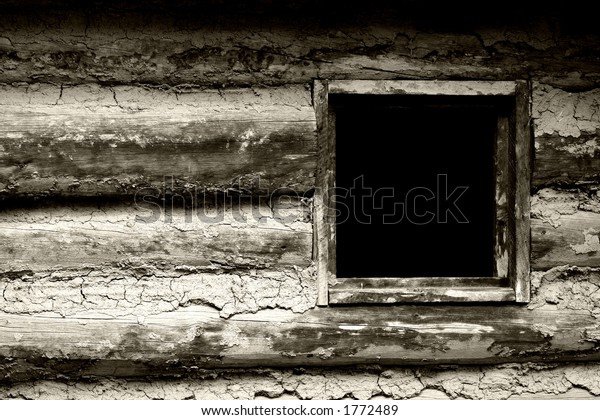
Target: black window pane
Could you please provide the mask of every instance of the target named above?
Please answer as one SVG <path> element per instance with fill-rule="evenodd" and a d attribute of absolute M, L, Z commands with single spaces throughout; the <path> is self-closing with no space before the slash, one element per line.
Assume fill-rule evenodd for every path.
<path fill-rule="evenodd" d="M 449 98 L 441 99 L 420 97 L 397 100 L 367 98 L 344 101 L 336 105 L 336 193 L 337 225 L 336 256 L 338 277 L 407 277 L 492 276 L 494 264 L 494 149 L 497 109 L 484 101 Z"/>

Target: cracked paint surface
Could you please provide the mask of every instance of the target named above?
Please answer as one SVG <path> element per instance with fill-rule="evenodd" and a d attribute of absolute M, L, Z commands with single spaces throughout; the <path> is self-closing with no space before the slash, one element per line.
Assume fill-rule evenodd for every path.
<path fill-rule="evenodd" d="M 517 397 L 530 398 L 540 395 L 544 398 L 559 398 L 577 391 L 578 398 L 592 398 L 600 396 L 599 363 L 557 365 L 528 363 L 480 367 L 384 368 L 375 366 L 363 369 L 317 369 L 221 371 L 199 373 L 188 378 L 170 379 L 104 379 L 81 382 L 67 381 L 45 381 L 25 382 L 8 386 L 0 384 L 0 398 L 5 399 L 190 399 L 206 400 L 227 399 L 300 399 L 304 400 L 349 399 L 367 400 L 372 399 L 407 399 L 423 397 L 437 391 L 437 399 L 508 399 Z"/>
<path fill-rule="evenodd" d="M 566 191 L 560 191 L 549 189 L 544 189 L 537 192 L 531 199 L 531 217 L 539 219 L 555 228 L 561 225 L 561 215 L 570 214 L 575 214 L 580 207 L 585 198 L 576 192 Z"/>
<path fill-rule="evenodd" d="M 556 134 L 560 136 L 577 138 L 583 133 L 596 133 L 600 128 L 600 89 L 595 89 L 583 92 L 570 92 L 542 84 L 535 84 L 533 94 L 532 116 L 534 120 L 534 133 L 536 137 L 545 134 Z M 576 155 L 594 153 L 598 148 L 598 144 L 594 141 L 587 141 L 584 145 L 566 147 L 566 151 Z"/>
<path fill-rule="evenodd" d="M 271 206 L 264 202 L 253 206 L 249 204 L 189 213 L 182 209 L 176 209 L 148 223 L 138 220 L 148 211 L 121 204 L 93 206 L 52 207 L 7 209 L 0 213 L 0 235 L 8 240 L 0 248 L 3 269 L 0 273 L 0 310 L 9 313 L 55 313 L 63 316 L 79 314 L 90 311 L 110 316 L 134 315 L 146 316 L 194 304 L 204 304 L 216 307 L 224 318 L 236 313 L 255 312 L 264 308 L 282 308 L 302 312 L 314 306 L 316 295 L 313 264 L 311 260 L 312 232 L 307 207 L 299 201 L 284 200 Z"/>
<path fill-rule="evenodd" d="M 112 317 L 130 315 L 143 316 L 176 310 L 181 307 L 202 304 L 215 307 L 224 318 L 237 313 L 255 312 L 267 308 L 281 308 L 302 312 L 314 307 L 315 293 L 312 268 L 257 272 L 253 274 L 187 274 L 163 272 L 157 275 L 145 275 L 140 277 L 125 270 L 97 270 L 79 274 L 54 272 L 45 275 L 41 274 L 13 280 L 3 278 L 0 282 L 2 297 L 0 301 L 0 310 L 7 313 L 22 314 L 48 313 L 64 316 L 94 313 Z"/>
<path fill-rule="evenodd" d="M 548 305 L 576 311 L 587 311 L 591 315 L 600 319 L 600 269 L 596 268 L 584 268 L 565 266 L 560 267 L 556 267 L 546 272 L 532 272 L 532 282 L 533 296 L 531 301 L 527 307 L 533 310 Z"/>
<path fill-rule="evenodd" d="M 600 230 L 592 228 L 588 228 L 583 231 L 584 238 L 584 242 L 581 244 L 571 244 L 570 247 L 574 250 L 576 254 L 581 254 L 594 253 L 600 251 L 600 242 L 598 234 L 600 233 Z"/>

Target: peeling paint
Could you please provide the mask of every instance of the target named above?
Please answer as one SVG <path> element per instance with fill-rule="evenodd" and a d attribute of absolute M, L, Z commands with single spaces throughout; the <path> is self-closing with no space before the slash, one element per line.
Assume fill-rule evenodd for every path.
<path fill-rule="evenodd" d="M 538 331 L 544 335 L 544 337 L 552 337 L 554 334 L 555 330 L 552 326 L 535 324 L 533 327 L 536 331 Z"/>
<path fill-rule="evenodd" d="M 534 121 L 535 137 L 547 134 L 557 134 L 561 136 L 577 138 L 583 133 L 596 133 L 600 128 L 600 89 L 594 89 L 589 91 L 576 93 L 569 92 L 538 83 L 534 84 L 532 115 Z M 597 150 L 596 143 L 566 150 L 578 156 L 588 154 L 590 149 Z"/>
<path fill-rule="evenodd" d="M 578 157 L 588 156 L 592 158 L 595 157 L 596 153 L 600 150 L 600 146 L 597 141 L 597 137 L 594 138 L 586 141 L 582 144 L 572 144 L 561 146 L 557 146 L 557 150 L 560 150 L 571 154 Z"/>
<path fill-rule="evenodd" d="M 148 379 L 98 379 L 81 382 L 66 380 L 44 380 L 0 385 L 0 399 L 84 399 L 88 400 L 109 399 L 130 399 L 134 400 L 151 399 L 243 400 L 264 399 L 337 400 L 341 399 L 363 400 L 428 398 L 436 390 L 438 396 L 448 399 L 476 399 L 499 400 L 522 396 L 529 399 L 568 398 L 577 390 L 578 399 L 600 398 L 600 365 L 596 363 L 558 365 L 528 363 L 478 367 L 464 367 L 400 368 L 384 369 L 377 367 L 339 369 L 251 370 L 201 371 L 183 378 Z"/>
<path fill-rule="evenodd" d="M 188 218 L 183 209 L 171 211 L 168 222 L 140 223 L 137 219 L 139 211 L 131 206 L 47 206 L 30 209 L 4 209 L 0 214 L 0 237 L 11 238 L 0 245 L 0 256 L 5 262 L 0 278 L 0 311 L 11 313 L 57 313 L 64 316 L 89 312 L 102 312 L 109 316 L 136 315 L 142 324 L 145 316 L 199 303 L 211 305 L 219 309 L 224 318 L 236 313 L 253 312 L 266 308 L 281 308 L 302 312 L 314 306 L 316 291 L 313 265 L 311 261 L 311 225 L 306 219 L 308 210 L 293 201 L 280 200 L 269 204 L 264 202 L 260 208 L 242 204 L 239 208 L 220 208 L 205 217 Z M 304 238 L 300 260 L 289 259 L 295 252 L 293 242 L 278 239 L 286 231 L 294 241 Z M 245 238 L 251 238 L 251 246 L 242 246 Z"/>
<path fill-rule="evenodd" d="M 571 214 L 575 214 L 580 204 L 580 198 L 578 194 L 570 191 L 559 191 L 547 188 L 539 191 L 531 198 L 531 217 L 539 219 L 555 228 L 559 227 L 562 224 L 560 220 L 562 215 Z"/>
<path fill-rule="evenodd" d="M 316 286 L 313 277 L 314 267 L 302 270 L 258 271 L 254 276 L 225 274 L 188 274 L 163 272 L 159 275 L 144 275 L 140 277 L 133 271 L 119 271 L 104 269 L 82 273 L 53 272 L 54 278 L 48 273 L 39 273 L 30 278 L 13 279 L 0 278 L 0 310 L 9 313 L 51 313 L 63 316 L 99 312 L 111 317 L 134 315 L 142 320 L 148 315 L 172 311 L 178 308 L 200 303 L 208 304 L 219 309 L 222 317 L 243 313 L 253 313 L 266 308 L 280 308 L 303 312 L 313 307 L 316 300 Z"/>
<path fill-rule="evenodd" d="M 570 247 L 574 250 L 576 254 L 581 254 L 594 253 L 600 251 L 600 239 L 598 235 L 600 231 L 599 229 L 589 228 L 583 231 L 584 243 L 580 244 L 571 244 Z"/>
<path fill-rule="evenodd" d="M 596 318 L 600 318 L 600 268 L 585 268 L 566 266 L 554 268 L 543 273 L 535 272 L 531 275 L 536 280 L 534 293 L 531 302 L 527 305 L 531 309 L 538 308 L 549 305 L 555 305 L 559 308 L 587 311 Z M 544 334 L 550 333 L 547 327 L 540 325 L 536 327 Z"/>

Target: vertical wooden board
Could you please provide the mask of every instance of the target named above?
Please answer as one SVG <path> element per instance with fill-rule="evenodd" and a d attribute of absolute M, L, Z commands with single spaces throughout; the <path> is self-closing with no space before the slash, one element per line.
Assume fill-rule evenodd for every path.
<path fill-rule="evenodd" d="M 326 197 L 326 213 L 327 211 L 326 220 L 329 231 L 328 266 L 328 279 L 330 283 L 335 278 L 337 271 L 337 263 L 336 259 L 337 255 L 336 249 L 337 245 L 336 216 L 336 205 L 334 197 L 336 185 L 336 114 L 330 109 L 328 109 L 328 131 L 327 135 L 328 145 L 328 162 L 327 179 L 328 191 Z"/>
<path fill-rule="evenodd" d="M 315 108 L 317 128 L 317 151 L 318 155 L 317 162 L 316 190 L 314 198 L 315 213 L 314 244 L 315 257 L 317 262 L 317 287 L 318 291 L 317 304 L 323 306 L 328 305 L 328 297 L 329 259 L 330 225 L 328 221 L 328 212 L 330 181 L 330 168 L 332 153 L 330 149 L 328 109 L 328 86 L 326 81 L 315 80 L 313 89 L 313 103 Z"/>
<path fill-rule="evenodd" d="M 496 137 L 495 160 L 495 176 L 496 187 L 495 196 L 496 208 L 496 216 L 494 233 L 495 237 L 495 271 L 494 275 L 500 277 L 507 277 L 509 260 L 508 249 L 509 208 L 508 199 L 508 188 L 510 184 L 510 167 L 509 162 L 508 147 L 510 140 L 510 130 L 508 118 L 503 116 L 499 116 L 497 124 Z"/>
<path fill-rule="evenodd" d="M 530 193 L 532 162 L 532 148 L 530 120 L 530 90 L 527 81 L 518 81 L 515 98 L 515 122 L 516 126 L 515 143 L 516 186 L 515 191 L 515 244 L 516 248 L 515 293 L 517 302 L 528 302 L 530 298 L 530 288 L 529 284 L 530 268 Z"/>

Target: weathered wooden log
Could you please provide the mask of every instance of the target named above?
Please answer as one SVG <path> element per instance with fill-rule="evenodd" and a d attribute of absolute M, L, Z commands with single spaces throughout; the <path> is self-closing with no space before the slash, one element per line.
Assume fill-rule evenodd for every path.
<path fill-rule="evenodd" d="M 582 133 L 579 138 L 560 136 L 558 134 L 537 136 L 535 140 L 536 144 L 533 177 L 533 187 L 543 187 L 551 185 L 565 185 L 570 186 L 600 181 L 600 145 L 598 141 L 599 133 Z"/>
<path fill-rule="evenodd" d="M 141 188 L 150 187 L 163 192 L 189 190 L 202 193 L 206 189 L 238 189 L 252 193 L 272 191 L 282 188 L 303 192 L 313 187 L 316 167 L 316 117 L 310 105 L 310 93 L 300 86 L 260 90 L 257 98 L 249 92 L 224 91 L 220 101 L 216 100 L 217 92 L 188 93 L 177 95 L 134 88 L 112 89 L 88 86 L 59 89 L 42 88 L 37 91 L 6 87 L 2 89 L 0 127 L 0 195 L 96 195 L 133 194 Z M 536 188 L 558 184 L 572 185 L 600 181 L 597 153 L 597 134 L 583 134 L 578 138 L 544 135 L 536 138 L 533 184 Z"/>
<path fill-rule="evenodd" d="M 595 267 L 600 265 L 600 245 L 599 241 L 600 225 L 600 213 L 578 211 L 573 214 L 563 214 L 557 221 L 561 224 L 555 227 L 538 219 L 532 219 L 532 268 L 542 270 L 562 265 L 572 265 L 584 267 Z"/>
<path fill-rule="evenodd" d="M 146 317 L 142 322 L 135 317 L 105 318 L 91 314 L 85 317 L 66 317 L 5 315 L 0 322 L 0 360 L 2 379 L 17 380 L 56 374 L 78 377 L 97 375 L 121 376 L 179 374 L 205 368 L 223 367 L 384 364 L 469 363 L 497 363 L 518 361 L 600 360 L 598 341 L 600 331 L 598 321 L 588 311 L 564 310 L 548 305 L 533 310 L 509 304 L 505 306 L 407 306 L 385 307 L 319 308 L 300 314 L 279 310 L 269 310 L 222 319 L 215 309 L 196 306 Z"/>
<path fill-rule="evenodd" d="M 2 88 L 0 124 L 0 195 L 132 195 L 144 187 L 158 190 L 157 194 L 182 191 L 202 194 L 205 190 L 225 190 L 230 188 L 248 193 L 269 193 L 282 188 L 302 192 L 314 187 L 316 135 L 315 118 L 310 102 L 310 93 L 303 87 L 296 86 L 263 91 L 201 92 L 179 95 L 157 91 L 149 93 L 140 88 L 111 89 L 87 86 L 62 89 L 57 105 L 48 105 L 48 100 L 40 97 L 53 91 L 47 88 L 35 94 L 18 88 Z"/>
<path fill-rule="evenodd" d="M 562 28 L 558 19 L 550 20 L 537 9 L 529 14 L 507 14 L 500 24 L 493 19 L 488 25 L 479 20 L 465 21 L 464 14 L 446 12 L 443 21 L 433 19 L 429 10 L 408 10 L 406 5 L 365 5 L 334 7 L 327 12 L 323 4 L 294 8 L 283 14 L 263 9 L 255 14 L 245 5 L 244 25 L 240 25 L 240 15 L 226 10 L 208 10 L 204 3 L 201 8 L 178 10 L 173 7 L 160 11 L 137 13 L 129 8 L 99 8 L 92 11 L 36 7 L 26 15 L 21 7 L 3 12 L 4 23 L 0 27 L 0 82 L 35 82 L 43 80 L 59 83 L 101 82 L 108 83 L 199 84 L 212 86 L 309 82 L 315 78 L 422 78 L 437 79 L 465 77 L 504 80 L 531 77 L 564 84 L 599 85 L 600 64 L 596 61 L 598 40 L 593 31 L 574 31 L 567 23 Z M 577 15 L 577 28 L 596 27 Z M 264 19 L 272 21 L 268 36 L 264 35 Z M 461 22 L 462 31 L 450 28 L 448 22 Z M 507 30 L 510 21 L 517 25 L 518 30 Z M 546 34 L 543 39 L 535 35 L 536 31 Z"/>
<path fill-rule="evenodd" d="M 234 202 L 211 207 L 194 201 L 187 201 L 188 209 L 182 209 L 180 201 L 174 200 L 179 207 L 160 206 L 155 203 L 138 207 L 124 205 L 43 207 L 32 209 L 8 209 L 0 212 L 0 272 L 29 270 L 33 272 L 42 272 L 55 269 L 78 269 L 103 265 L 118 267 L 121 263 L 135 262 L 139 265 L 146 264 L 187 265 L 199 270 L 209 267 L 226 267 L 243 269 L 290 266 L 307 266 L 311 264 L 312 226 L 305 218 L 307 210 L 299 201 L 283 204 L 275 201 Z M 186 197 L 191 200 L 197 197 Z"/>

